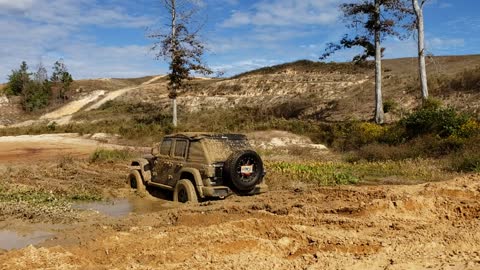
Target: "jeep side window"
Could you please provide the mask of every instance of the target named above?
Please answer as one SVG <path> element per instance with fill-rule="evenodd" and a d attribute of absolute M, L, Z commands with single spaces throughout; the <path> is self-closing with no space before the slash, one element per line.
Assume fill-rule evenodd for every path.
<path fill-rule="evenodd" d="M 170 153 L 171 148 L 172 144 L 172 140 L 171 139 L 167 139 L 163 141 L 160 147 L 160 154 L 168 156 Z"/>
<path fill-rule="evenodd" d="M 174 156 L 177 157 L 184 158 L 186 153 L 187 143 L 187 141 L 185 140 L 176 140 L 175 147 Z"/>

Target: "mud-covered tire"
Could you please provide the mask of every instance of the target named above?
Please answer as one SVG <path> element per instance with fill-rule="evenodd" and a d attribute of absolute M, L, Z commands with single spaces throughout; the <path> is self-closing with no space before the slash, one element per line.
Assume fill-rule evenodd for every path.
<path fill-rule="evenodd" d="M 143 195 L 146 194 L 146 188 L 142 178 L 139 171 L 137 170 L 132 170 L 129 175 L 127 179 L 127 183 L 130 188 L 135 190 L 139 195 Z"/>
<path fill-rule="evenodd" d="M 183 179 L 178 181 L 175 187 L 174 192 L 173 200 L 176 202 L 187 203 L 187 202 L 196 203 L 198 202 L 198 200 L 195 188 L 191 181 L 186 179 Z"/>
<path fill-rule="evenodd" d="M 260 157 L 255 151 L 249 150 L 245 150 L 243 151 L 239 151 L 234 153 L 229 157 L 225 163 L 224 171 L 226 175 L 229 180 L 238 191 L 243 192 L 248 192 L 252 190 L 263 178 L 264 170 L 263 163 Z M 250 175 L 246 175 L 241 173 L 241 167 L 247 165 L 253 165 L 253 173 Z"/>

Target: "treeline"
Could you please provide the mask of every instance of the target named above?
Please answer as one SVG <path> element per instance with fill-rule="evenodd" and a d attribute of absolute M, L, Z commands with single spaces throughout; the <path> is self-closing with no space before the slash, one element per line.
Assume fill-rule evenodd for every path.
<path fill-rule="evenodd" d="M 5 91 L 6 94 L 12 96 L 20 96 L 23 109 L 29 112 L 37 111 L 55 103 L 63 103 L 67 101 L 71 94 L 71 86 L 73 79 L 66 66 L 61 59 L 54 63 L 52 75 L 49 78 L 47 70 L 42 63 L 39 64 L 34 72 L 30 72 L 27 64 L 24 60 L 18 69 L 12 71 L 11 75 L 8 76 L 8 82 Z"/>

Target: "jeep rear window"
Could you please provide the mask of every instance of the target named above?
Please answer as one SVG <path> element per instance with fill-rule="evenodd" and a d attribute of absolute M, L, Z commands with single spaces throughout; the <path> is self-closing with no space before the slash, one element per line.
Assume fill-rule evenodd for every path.
<path fill-rule="evenodd" d="M 167 139 L 163 141 L 160 147 L 160 154 L 163 155 L 168 155 L 170 154 L 170 150 L 172 145 L 172 141 L 171 139 Z"/>
<path fill-rule="evenodd" d="M 247 140 L 242 140 L 220 139 L 214 139 L 210 138 L 205 140 L 206 146 L 208 150 L 213 162 L 225 161 L 233 152 L 241 150 L 250 149 L 250 145 L 249 145 Z"/>

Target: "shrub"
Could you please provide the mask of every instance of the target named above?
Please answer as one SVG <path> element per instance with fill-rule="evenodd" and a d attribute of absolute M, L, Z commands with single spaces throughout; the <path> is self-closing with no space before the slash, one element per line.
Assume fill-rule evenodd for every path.
<path fill-rule="evenodd" d="M 427 106 L 425 106 L 404 118 L 399 123 L 405 127 L 406 134 L 410 139 L 421 135 L 430 134 L 435 134 L 442 138 L 448 137 L 458 131 L 470 118 L 466 115 L 458 112 L 452 108 L 438 108 Z"/>
<path fill-rule="evenodd" d="M 477 151 L 473 151 L 469 150 L 464 152 L 456 154 L 452 159 L 452 166 L 454 170 L 461 172 L 473 172 L 480 173 L 480 153 Z"/>
<path fill-rule="evenodd" d="M 397 109 L 398 111 L 398 103 L 390 99 L 387 99 L 383 104 L 384 113 L 391 113 L 396 111 Z"/>
<path fill-rule="evenodd" d="M 50 102 L 51 94 L 51 90 L 49 82 L 40 83 L 33 81 L 29 81 L 23 91 L 23 95 L 24 97 L 22 103 L 24 110 L 31 112 L 42 109 L 48 106 Z"/>
<path fill-rule="evenodd" d="M 480 123 L 476 120 L 472 118 L 471 118 L 458 128 L 459 129 L 455 131 L 454 136 L 462 138 L 468 138 L 480 134 Z"/>

